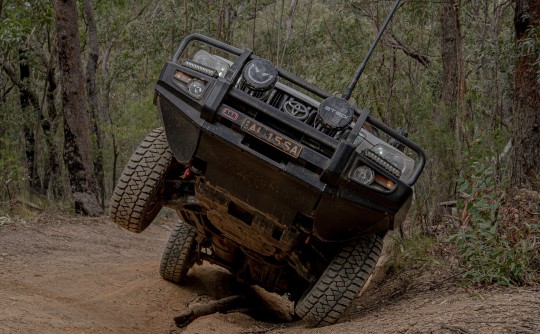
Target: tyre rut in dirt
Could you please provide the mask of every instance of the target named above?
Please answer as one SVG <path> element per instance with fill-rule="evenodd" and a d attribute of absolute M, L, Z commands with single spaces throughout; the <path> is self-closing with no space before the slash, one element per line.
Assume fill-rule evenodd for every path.
<path fill-rule="evenodd" d="M 194 259 L 196 242 L 195 241 L 196 233 L 194 228 L 180 221 L 175 227 L 170 236 L 166 246 L 161 260 L 160 271 L 161 276 L 166 280 L 175 283 L 181 283 L 186 276 L 188 271 L 193 265 L 195 262 L 195 257 Z"/>
<path fill-rule="evenodd" d="M 315 284 L 298 302 L 295 307 L 295 313 L 312 326 L 323 326 L 335 323 L 347 310 L 353 300 L 366 282 L 375 266 L 382 250 L 382 238 L 375 234 L 369 234 L 344 246 L 333 259 Z"/>
<path fill-rule="evenodd" d="M 132 232 L 139 233 L 146 229 L 160 211 L 162 207 L 156 197 L 157 193 L 161 186 L 166 173 L 172 162 L 172 153 L 168 145 L 163 128 L 158 128 L 148 134 L 135 151 L 123 171 L 117 183 L 111 198 L 110 211 L 110 218 L 118 225 Z"/>

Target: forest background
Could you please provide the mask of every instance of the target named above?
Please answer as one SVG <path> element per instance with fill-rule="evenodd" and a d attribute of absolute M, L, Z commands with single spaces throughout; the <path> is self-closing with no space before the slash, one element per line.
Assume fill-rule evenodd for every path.
<path fill-rule="evenodd" d="M 32 210 L 59 210 L 74 214 L 99 215 L 106 212 L 108 199 L 123 166 L 144 136 L 160 124 L 153 101 L 155 83 L 165 61 L 169 60 L 182 38 L 193 31 L 206 34 L 241 48 L 248 49 L 332 93 L 344 91 L 392 5 L 392 1 L 316 0 L 213 0 L 209 1 L 167 0 L 80 0 L 32 1 L 0 0 L 0 216 L 12 218 L 31 214 Z M 463 278 L 469 283 L 515 285 L 540 283 L 540 193 L 540 0 L 440 1 L 404 0 L 377 48 L 352 96 L 354 103 L 391 126 L 407 128 L 410 138 L 426 150 L 427 166 L 416 188 L 415 204 L 405 225 L 397 236 L 395 267 L 419 264 L 442 265 L 444 258 L 454 258 Z"/>

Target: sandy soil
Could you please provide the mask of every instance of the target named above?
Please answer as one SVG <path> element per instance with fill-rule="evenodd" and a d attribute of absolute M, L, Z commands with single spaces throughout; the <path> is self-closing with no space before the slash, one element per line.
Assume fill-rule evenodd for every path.
<path fill-rule="evenodd" d="M 452 277 L 432 275 L 426 277 L 390 278 L 380 270 L 362 296 L 357 299 L 350 313 L 338 324 L 323 328 L 309 329 L 300 321 L 290 321 L 292 305 L 282 297 L 257 290 L 266 319 L 251 317 L 243 313 L 216 314 L 199 318 L 182 330 L 174 325 L 173 317 L 195 304 L 232 295 L 237 287 L 229 274 L 216 266 L 205 264 L 191 270 L 186 284 L 178 287 L 159 278 L 159 261 L 173 223 L 154 224 L 141 234 L 137 235 L 120 229 L 105 219 L 76 218 L 47 214 L 27 222 L 0 221 L 0 333 L 279 333 L 501 333 L 540 333 L 540 288 L 536 287 L 506 289 L 498 288 L 469 291 L 460 287 Z"/>

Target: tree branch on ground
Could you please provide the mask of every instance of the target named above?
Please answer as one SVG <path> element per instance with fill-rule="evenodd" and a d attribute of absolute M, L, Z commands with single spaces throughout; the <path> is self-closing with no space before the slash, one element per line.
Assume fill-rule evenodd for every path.
<path fill-rule="evenodd" d="M 245 297 L 238 295 L 234 295 L 236 296 L 232 296 L 213 301 L 203 305 L 197 305 L 188 309 L 188 310 L 177 316 L 174 319 L 177 327 L 184 327 L 188 325 L 196 319 L 203 316 L 215 313 L 223 313 L 242 306 L 246 301 Z"/>

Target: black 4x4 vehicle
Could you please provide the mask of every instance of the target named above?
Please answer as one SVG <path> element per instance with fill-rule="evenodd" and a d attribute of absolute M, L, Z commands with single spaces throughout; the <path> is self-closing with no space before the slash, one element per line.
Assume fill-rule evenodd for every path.
<path fill-rule="evenodd" d="M 177 283 L 184 279 L 190 267 L 205 260 L 220 265 L 248 284 L 256 284 L 270 291 L 288 295 L 295 303 L 295 313 L 312 325 L 324 325 L 336 322 L 366 282 L 381 253 L 383 235 L 402 222 L 411 204 L 412 188 L 423 168 L 424 156 L 420 148 L 401 134 L 369 115 L 368 111 L 356 108 L 347 101 L 361 72 L 361 68 L 343 98 L 331 95 L 246 50 L 242 50 L 202 35 L 194 34 L 183 39 L 171 62 L 165 64 L 157 84 L 155 99 L 163 125 L 149 134 L 135 151 L 118 182 L 111 201 L 110 216 L 120 226 L 137 233 L 142 232 L 152 221 L 163 206 L 173 208 L 182 219 L 171 234 L 162 259 L 160 271 L 164 279 Z M 363 65 L 380 37 L 381 31 Z"/>

